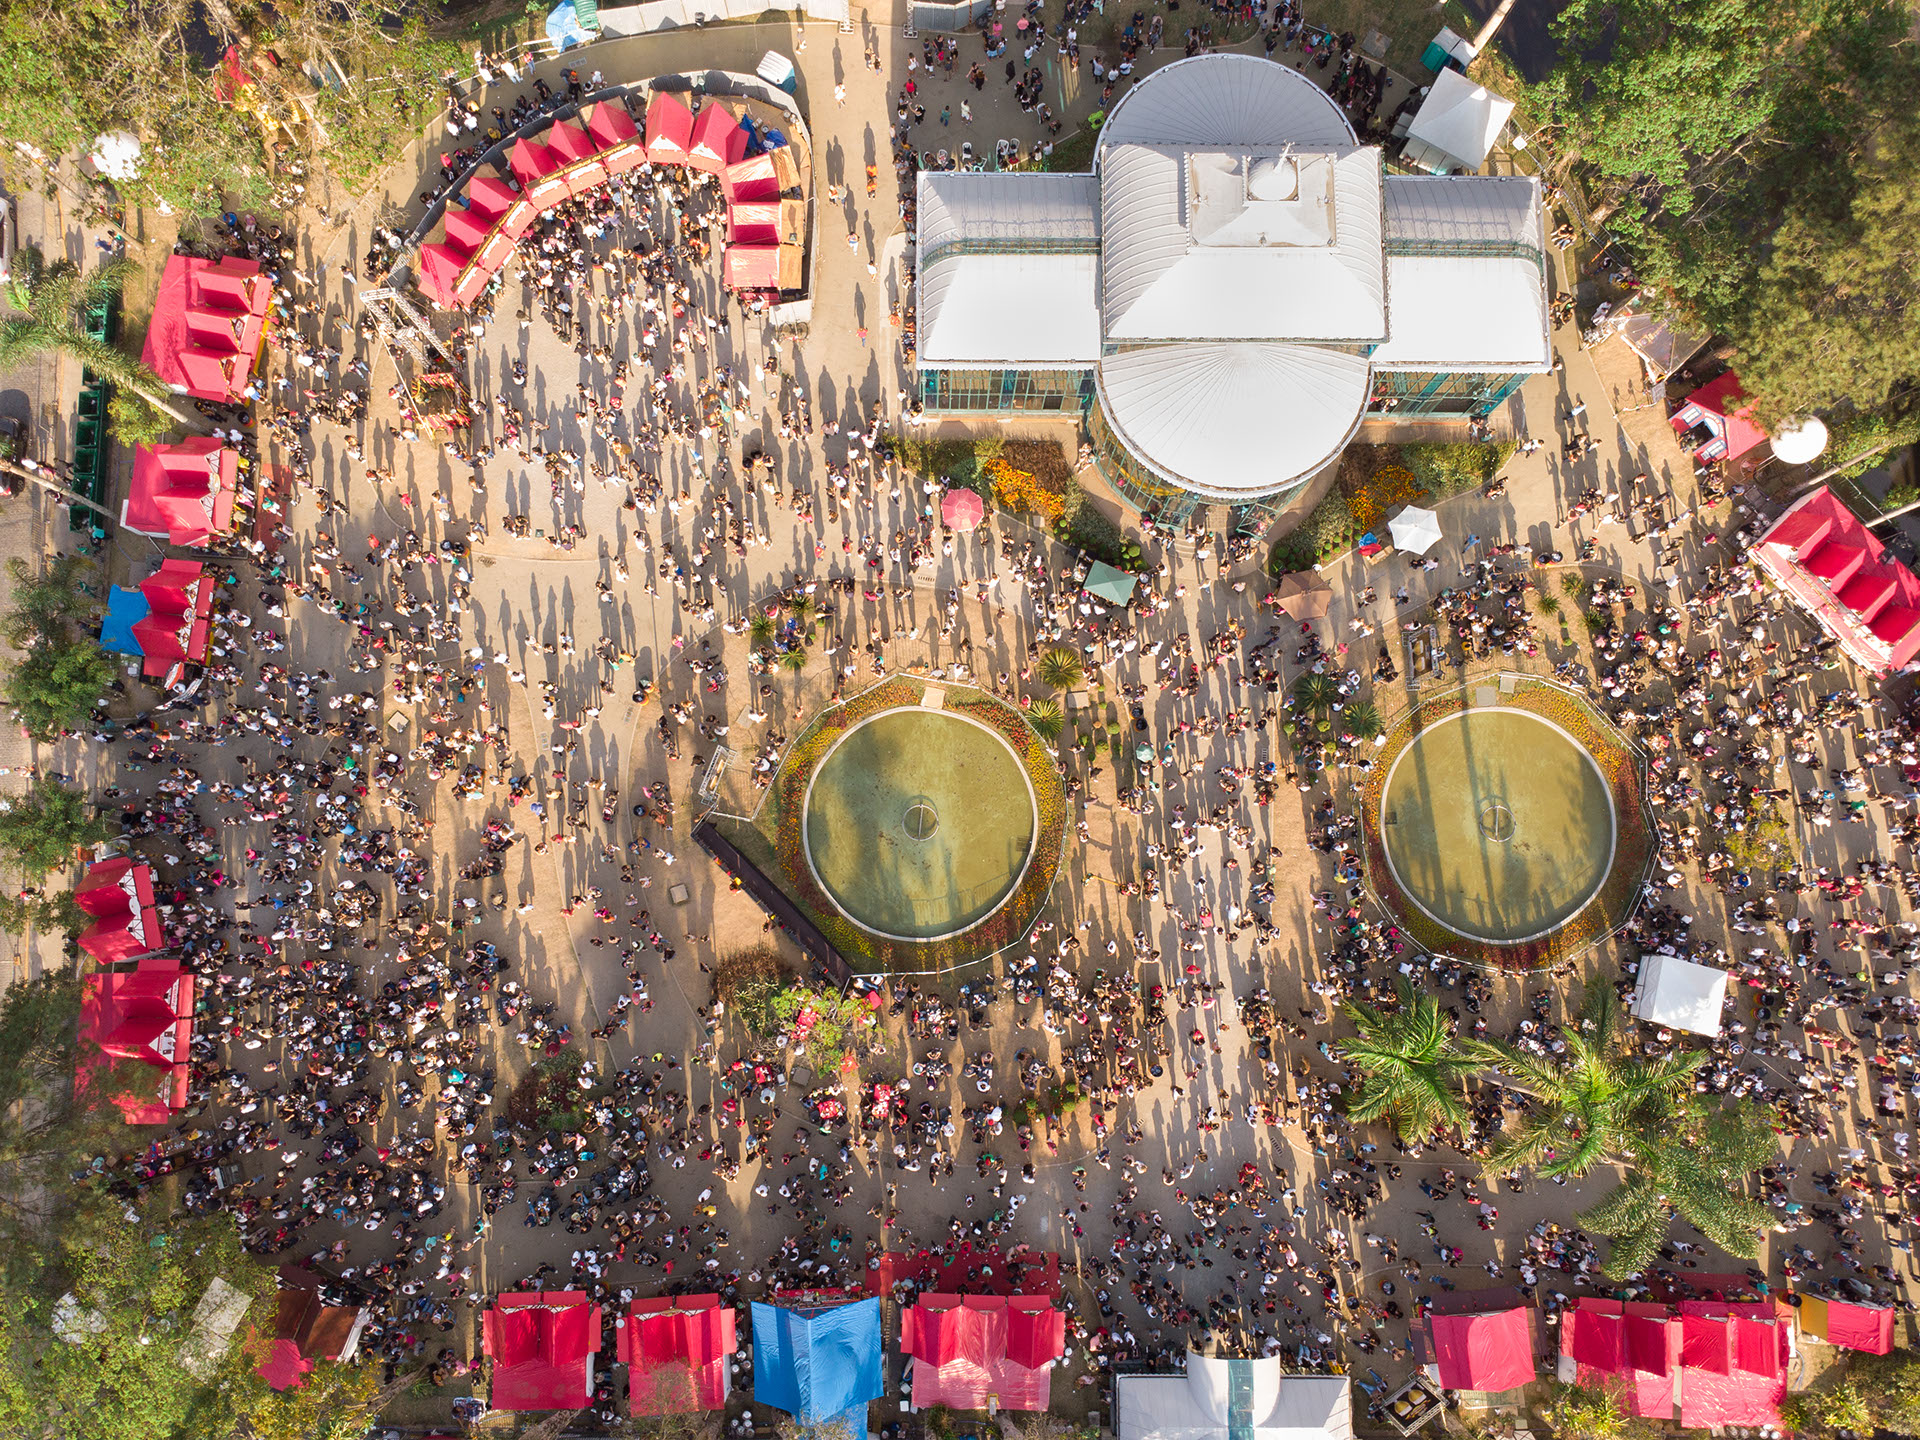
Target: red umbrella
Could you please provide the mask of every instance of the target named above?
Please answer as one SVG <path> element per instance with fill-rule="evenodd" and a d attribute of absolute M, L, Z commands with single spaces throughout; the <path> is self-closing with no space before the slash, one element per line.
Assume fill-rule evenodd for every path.
<path fill-rule="evenodd" d="M 942 516 L 944 524 L 955 529 L 971 529 L 979 525 L 984 517 L 984 502 L 981 496 L 968 488 L 955 488 L 948 492 L 942 501 Z"/>

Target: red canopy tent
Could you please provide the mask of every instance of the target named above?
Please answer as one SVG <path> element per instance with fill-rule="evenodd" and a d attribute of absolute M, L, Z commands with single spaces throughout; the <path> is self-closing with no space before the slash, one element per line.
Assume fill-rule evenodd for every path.
<path fill-rule="evenodd" d="M 487 176 L 475 178 L 466 191 L 470 204 L 470 213 L 480 214 L 496 234 L 502 236 L 510 242 L 518 239 L 532 223 L 536 213 L 532 205 L 503 179 Z"/>
<path fill-rule="evenodd" d="M 1681 1424 L 1689 1428 L 1732 1425 L 1771 1426 L 1779 1424 L 1779 1406 L 1785 1395 L 1792 1334 L 1771 1302 L 1738 1303 L 1682 1301 L 1677 1308 L 1658 1304 L 1610 1301 L 1586 1297 L 1562 1318 L 1562 1353 L 1574 1362 L 1577 1384 L 1621 1390 L 1631 1414 L 1670 1421 L 1678 1404 Z"/>
<path fill-rule="evenodd" d="M 777 289 L 780 271 L 780 247 L 776 245 L 745 245 L 729 244 L 724 253 L 724 284 L 731 290 Z"/>
<path fill-rule="evenodd" d="M 730 202 L 740 202 L 778 199 L 781 191 L 775 163 L 770 153 L 763 153 L 736 161 L 721 172 L 722 191 Z"/>
<path fill-rule="evenodd" d="M 149 613 L 131 627 L 145 658 L 142 672 L 149 676 L 165 676 L 183 662 L 205 663 L 210 629 L 210 613 L 215 587 L 200 563 L 170 558 L 140 588 L 149 606 Z"/>
<path fill-rule="evenodd" d="M 509 168 L 521 184 L 526 198 L 536 211 L 545 212 L 569 197 L 570 191 L 564 175 L 565 160 L 541 142 L 522 139 L 515 143 L 509 155 Z"/>
<path fill-rule="evenodd" d="M 164 945 L 164 938 L 155 906 L 150 865 L 123 857 L 91 865 L 73 895 L 76 905 L 95 920 L 78 938 L 79 946 L 104 966 L 141 956 Z"/>
<path fill-rule="evenodd" d="M 1427 1320 L 1432 1353 L 1440 1384 L 1448 1389 L 1494 1392 L 1521 1388 L 1536 1377 L 1528 1310 L 1516 1307 L 1493 1312 L 1432 1315 Z"/>
<path fill-rule="evenodd" d="M 687 151 L 687 162 L 691 167 L 718 175 L 734 163 L 744 158 L 749 137 L 733 113 L 718 101 L 710 100 L 696 117 Z"/>
<path fill-rule="evenodd" d="M 1046 1297 L 929 1295 L 902 1315 L 900 1351 L 914 1358 L 912 1400 L 916 1408 L 939 1404 L 958 1409 L 984 1409 L 992 1398 L 1000 1409 L 1043 1410 L 1049 1408 L 1051 1366 L 1064 1352 L 1064 1315 L 1054 1310 Z"/>
<path fill-rule="evenodd" d="M 78 1037 L 80 1057 L 76 1066 L 76 1092 L 85 1095 L 97 1082 L 97 1077 L 120 1061 L 139 1061 L 161 1072 L 149 1099 L 136 1094 L 112 1096 L 129 1124 L 164 1124 L 187 1103 L 190 1065 L 188 1055 L 192 1026 L 195 979 L 176 963 L 130 971 L 104 971 L 84 976 Z"/>
<path fill-rule="evenodd" d="M 580 1409 L 591 1401 L 593 1357 L 601 1345 L 601 1312 L 584 1292 L 539 1292 L 501 1295 L 483 1318 L 483 1348 L 493 1362 L 491 1404 L 494 1409 L 517 1411 Z"/>
<path fill-rule="evenodd" d="M 646 147 L 631 116 L 620 102 L 597 102 L 580 112 L 588 133 L 600 149 L 600 158 L 610 174 L 619 174 L 645 163 L 647 156 Z"/>
<path fill-rule="evenodd" d="M 454 308 L 461 303 L 458 297 L 459 281 L 468 257 L 444 242 L 430 242 L 420 246 L 418 287 L 434 303 L 445 308 Z"/>
<path fill-rule="evenodd" d="M 1752 410 L 1738 376 L 1730 371 L 1693 391 L 1669 419 L 1674 429 L 1682 435 L 1699 429 L 1704 436 L 1693 452 L 1696 461 L 1721 460 L 1733 461 L 1769 442 L 1765 431 L 1751 419 Z"/>
<path fill-rule="evenodd" d="M 735 1311 L 713 1294 L 634 1300 L 617 1333 L 617 1358 L 629 1366 L 630 1412 L 636 1415 L 658 1415 L 725 1408 L 730 1382 L 730 1358 L 737 1348 Z"/>
<path fill-rule="evenodd" d="M 680 100 L 666 93 L 657 93 L 648 107 L 645 126 L 645 149 L 648 159 L 655 163 L 687 164 L 695 121 L 693 115 Z"/>
<path fill-rule="evenodd" d="M 1890 1306 L 1865 1304 L 1800 1293 L 1796 1316 L 1800 1333 L 1836 1346 L 1877 1354 L 1889 1354 L 1893 1344 L 1895 1314 Z"/>
<path fill-rule="evenodd" d="M 763 202 L 737 202 L 730 205 L 728 211 L 728 236 L 731 243 L 737 245 L 778 245 L 781 240 L 781 202 L 776 200 Z"/>
<path fill-rule="evenodd" d="M 1838 497 L 1823 485 L 1790 505 L 1753 548 L 1750 557 L 1831 635 L 1854 662 L 1878 675 L 1904 669 L 1920 657 L 1920 577 L 1903 565 L 1885 558 L 1883 545 Z"/>
<path fill-rule="evenodd" d="M 237 489 L 237 453 L 214 438 L 194 436 L 172 445 L 137 446 L 130 489 L 122 508 L 121 525 L 140 534 L 165 535 L 175 545 L 200 546 L 232 529 L 234 501 Z"/>
<path fill-rule="evenodd" d="M 178 255 L 170 257 L 163 272 L 141 360 L 172 388 L 206 400 L 224 402 L 238 400 L 245 388 L 262 341 L 272 287 L 255 262 L 228 256 L 216 262 Z"/>
<path fill-rule="evenodd" d="M 599 158 L 598 147 L 586 131 L 578 125 L 560 120 L 552 125 L 546 137 L 547 148 L 562 159 L 570 192 L 577 196 L 605 183 L 608 171 Z"/>
<path fill-rule="evenodd" d="M 298 1388 L 320 1360 L 343 1362 L 353 1359 L 368 1316 L 363 1307 L 327 1305 L 321 1296 L 321 1276 L 303 1265 L 280 1265 L 274 1338 L 256 1372 L 276 1391 Z"/>

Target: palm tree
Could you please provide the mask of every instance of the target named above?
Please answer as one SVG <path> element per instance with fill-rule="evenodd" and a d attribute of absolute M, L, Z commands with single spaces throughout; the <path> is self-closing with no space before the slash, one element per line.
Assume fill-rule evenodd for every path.
<path fill-rule="evenodd" d="M 1027 711 L 1027 718 L 1030 725 L 1042 738 L 1051 743 L 1058 739 L 1064 724 L 1064 713 L 1059 701 L 1051 697 L 1033 700 Z"/>
<path fill-rule="evenodd" d="M 796 675 L 803 670 L 810 658 L 809 652 L 803 647 L 796 646 L 785 651 L 780 655 L 778 663 L 781 668 Z"/>
<path fill-rule="evenodd" d="M 1770 1223 L 1767 1209 L 1741 1193 L 1746 1178 L 1777 1149 L 1762 1114 L 1744 1106 L 1709 1105 L 1695 1094 L 1695 1079 L 1704 1055 L 1692 1050 L 1654 1058 L 1634 1053 L 1614 985 L 1597 973 L 1586 987 L 1576 1023 L 1565 1030 L 1563 1055 L 1543 1056 L 1502 1043 L 1472 1042 L 1466 1053 L 1496 1070 L 1502 1083 L 1530 1097 L 1534 1105 L 1494 1147 L 1486 1162 L 1491 1170 L 1529 1167 L 1549 1178 L 1584 1176 L 1603 1163 L 1627 1163 L 1627 1179 L 1580 1218 L 1581 1223 L 1616 1239 L 1606 1267 L 1611 1274 L 1628 1274 L 1643 1267 L 1656 1250 L 1676 1212 L 1729 1253 L 1751 1257 L 1758 1253 L 1757 1232 Z"/>
<path fill-rule="evenodd" d="M 756 612 L 748 624 L 748 632 L 751 648 L 757 651 L 770 650 L 774 647 L 777 635 L 777 626 L 772 617 L 762 612 Z"/>
<path fill-rule="evenodd" d="M 1037 679 L 1052 689 L 1064 691 L 1077 687 L 1084 679 L 1085 671 L 1084 662 L 1079 652 L 1067 646 L 1052 646 L 1040 655 L 1036 670 Z"/>
<path fill-rule="evenodd" d="M 815 637 L 816 626 L 824 611 L 820 603 L 804 592 L 784 599 L 783 604 L 791 619 L 810 643 Z"/>
<path fill-rule="evenodd" d="M 195 430 L 200 424 L 160 398 L 165 384 L 145 365 L 80 329 L 76 316 L 83 307 L 116 298 L 138 268 L 124 256 L 113 256 L 85 275 L 70 260 L 47 264 L 37 249 L 29 247 L 17 252 L 9 290 L 14 312 L 0 318 L 0 373 L 47 354 L 64 354 L 82 363 L 111 385 L 135 393 L 155 409 Z"/>
<path fill-rule="evenodd" d="M 1364 741 L 1374 740 L 1384 732 L 1384 723 L 1377 706 L 1372 701 L 1362 701 L 1349 706 L 1344 710 L 1344 725 L 1347 733 L 1357 739 Z"/>
<path fill-rule="evenodd" d="M 1297 679 L 1292 693 L 1296 705 L 1309 712 L 1320 713 L 1329 710 L 1342 699 L 1337 682 L 1331 677 L 1324 674 L 1309 673 Z"/>
<path fill-rule="evenodd" d="M 1364 1082 L 1348 1106 L 1350 1118 L 1363 1122 L 1389 1120 L 1403 1137 L 1416 1143 L 1453 1129 L 1467 1129 L 1470 1117 L 1464 1099 L 1465 1083 L 1476 1071 L 1475 1061 L 1454 1044 L 1448 1018 L 1436 999 L 1401 980 L 1396 982 L 1397 1006 L 1391 1013 L 1352 1001 L 1342 1007 L 1359 1031 L 1354 1038 L 1337 1043 L 1342 1058 L 1360 1070 Z"/>

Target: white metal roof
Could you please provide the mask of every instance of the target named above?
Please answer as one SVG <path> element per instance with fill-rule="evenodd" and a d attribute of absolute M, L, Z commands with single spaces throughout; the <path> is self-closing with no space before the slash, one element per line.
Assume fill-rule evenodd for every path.
<path fill-rule="evenodd" d="M 920 275 L 918 363 L 927 366 L 1053 367 L 1094 365 L 1101 350 L 1096 284 L 1097 255 L 1091 254 L 1012 254 L 962 254 L 937 261 Z"/>
<path fill-rule="evenodd" d="M 1514 103 L 1476 84 L 1449 68 L 1441 70 L 1408 129 L 1408 141 L 1432 148 L 1466 171 L 1479 169 L 1515 108 Z"/>
<path fill-rule="evenodd" d="M 1391 296 L 1390 339 L 1373 351 L 1373 366 L 1384 371 L 1545 372 L 1552 364 L 1543 272 L 1532 259 L 1481 256 L 1389 257 L 1387 263 Z"/>
<path fill-rule="evenodd" d="M 1309 346 L 1235 342 L 1146 346 L 1105 356 L 1096 371 L 1100 400 L 1108 422 L 1134 453 L 1168 479 L 1213 497 L 1229 499 L 1272 492 L 1314 473 L 1343 448 L 1359 425 L 1368 396 L 1370 367 L 1365 359 L 1342 351 Z"/>
<path fill-rule="evenodd" d="M 1543 209 L 1538 179 L 1524 176 L 1474 177 L 1389 175 L 1382 186 L 1386 223 L 1386 238 L 1390 247 L 1425 242 L 1479 242 L 1540 248 L 1543 242 Z"/>
<path fill-rule="evenodd" d="M 916 236 L 920 254 L 925 257 L 942 247 L 962 240 L 1077 240 L 1092 242 L 1097 236 L 1098 184 L 1092 175 L 1004 172 L 924 171 L 919 175 Z"/>
<path fill-rule="evenodd" d="M 1385 273 L 1383 259 L 1380 153 L 1373 148 L 1304 154 L 1303 184 L 1321 183 L 1328 214 L 1327 243 L 1287 243 L 1314 239 L 1303 226 L 1268 238 L 1270 243 L 1217 243 L 1205 238 L 1218 233 L 1212 190 L 1216 184 L 1243 185 L 1254 162 L 1281 156 L 1273 146 L 1196 150 L 1187 147 L 1127 144 L 1107 151 L 1099 177 L 1103 264 L 1101 310 L 1108 342 L 1242 339 L 1262 341 L 1374 341 L 1385 336 Z M 1234 167 L 1231 177 L 1219 174 L 1222 165 Z M 1256 198 L 1240 204 L 1268 205 Z"/>
<path fill-rule="evenodd" d="M 1349 1440 L 1352 1435 L 1350 1382 L 1347 1376 L 1283 1374 L 1278 1359 L 1210 1359 L 1189 1353 L 1186 1375 L 1133 1375 L 1116 1377 L 1115 1423 L 1118 1440 L 1224 1440 L 1230 1433 L 1249 1435 L 1255 1440 Z"/>
<path fill-rule="evenodd" d="M 1139 143 L 1202 146 L 1230 143 L 1257 146 L 1292 144 L 1310 148 L 1350 147 L 1357 137 L 1342 109 L 1311 79 L 1290 68 L 1254 55 L 1214 54 L 1186 58 L 1156 70 L 1125 93 L 1109 112 L 1100 132 L 1095 170 L 1105 167 L 1104 152 L 1112 145 Z"/>
<path fill-rule="evenodd" d="M 1636 1016 L 1651 1023 L 1714 1037 L 1720 1034 L 1729 973 L 1663 952 L 1642 958 L 1633 1011 Z"/>

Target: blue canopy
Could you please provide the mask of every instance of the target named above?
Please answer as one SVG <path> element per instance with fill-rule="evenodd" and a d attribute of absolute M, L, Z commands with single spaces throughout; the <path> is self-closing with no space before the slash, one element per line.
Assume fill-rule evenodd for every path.
<path fill-rule="evenodd" d="M 151 605 L 141 590 L 115 586 L 110 589 L 108 608 L 102 624 L 101 647 L 112 652 L 131 655 L 143 655 L 143 650 L 133 633 L 133 626 L 150 614 Z"/>
<path fill-rule="evenodd" d="M 867 1403 L 883 1396 L 881 1312 L 877 1296 L 824 1308 L 789 1308 L 757 1302 L 752 1305 L 755 1400 L 789 1412 L 806 1425 L 844 1417 L 853 1440 L 865 1440 Z"/>
<path fill-rule="evenodd" d="M 582 26 L 574 0 L 566 0 L 549 13 L 545 27 L 547 37 L 562 51 L 572 46 L 590 43 L 595 36 Z"/>

